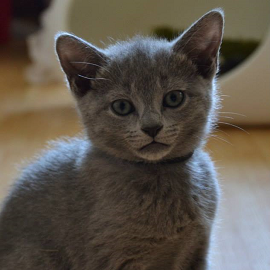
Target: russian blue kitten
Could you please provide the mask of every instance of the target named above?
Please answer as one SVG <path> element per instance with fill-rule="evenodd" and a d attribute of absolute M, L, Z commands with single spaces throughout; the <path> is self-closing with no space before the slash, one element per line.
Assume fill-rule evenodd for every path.
<path fill-rule="evenodd" d="M 214 167 L 207 153 L 203 151 L 204 143 L 215 121 L 216 98 L 214 81 L 218 66 L 218 55 L 223 33 L 223 13 L 217 9 L 205 15 L 180 36 L 171 42 L 157 39 L 138 37 L 125 42 L 120 42 L 102 50 L 72 35 L 64 33 L 57 36 L 56 49 L 62 68 L 66 75 L 72 93 L 77 101 L 77 105 L 86 133 L 85 138 L 59 142 L 50 150 L 24 170 L 4 204 L 0 219 L 0 270 L 48 270 L 165 270 L 208 269 L 208 248 L 218 200 L 218 189 Z"/>

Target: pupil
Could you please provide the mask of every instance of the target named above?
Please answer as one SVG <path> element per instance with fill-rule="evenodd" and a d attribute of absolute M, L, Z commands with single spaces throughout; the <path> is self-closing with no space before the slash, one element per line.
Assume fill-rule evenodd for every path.
<path fill-rule="evenodd" d="M 171 101 L 176 102 L 177 100 L 177 96 L 174 94 L 172 94 L 171 97 Z"/>
<path fill-rule="evenodd" d="M 120 105 L 120 110 L 123 111 L 125 110 L 126 106 L 127 105 L 123 102 L 121 102 Z"/>

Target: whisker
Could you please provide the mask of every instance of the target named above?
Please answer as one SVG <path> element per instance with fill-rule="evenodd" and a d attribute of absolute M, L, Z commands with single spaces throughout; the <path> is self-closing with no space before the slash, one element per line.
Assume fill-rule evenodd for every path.
<path fill-rule="evenodd" d="M 71 62 L 69 63 L 81 64 L 90 65 L 98 67 L 103 69 L 109 73 L 111 74 L 109 70 L 104 67 L 97 64 L 92 63 L 88 62 L 83 62 L 77 61 L 79 62 L 76 61 Z"/>
<path fill-rule="evenodd" d="M 214 134 L 211 135 L 209 136 L 215 139 L 220 140 L 232 146 L 234 146 L 234 145 L 225 139 L 220 137 L 216 135 L 212 135 Z"/>
<path fill-rule="evenodd" d="M 239 127 L 239 126 L 229 123 L 223 122 L 217 122 L 219 123 L 231 126 L 243 131 L 244 132 L 249 135 L 251 134 L 245 130 L 244 129 Z"/>
<path fill-rule="evenodd" d="M 204 146 L 204 147 L 206 151 L 212 153 L 210 154 L 214 154 L 214 152 L 206 146 Z"/>
<path fill-rule="evenodd" d="M 233 117 L 229 116 L 218 116 L 221 118 L 234 119 Z"/>
<path fill-rule="evenodd" d="M 177 136 L 177 135 L 175 132 L 174 134 L 170 134 L 166 136 L 160 138 L 158 139 L 164 140 L 162 139 L 167 139 L 171 138 L 175 136 Z"/>
<path fill-rule="evenodd" d="M 106 80 L 111 81 L 109 79 L 103 78 L 92 78 L 88 77 L 78 74 L 77 74 L 79 77 L 90 80 Z"/>
<path fill-rule="evenodd" d="M 242 114 L 231 112 L 219 112 L 219 114 L 223 114 L 221 113 L 226 114 L 224 113 L 228 114 L 231 114 L 245 117 L 247 116 Z"/>
<path fill-rule="evenodd" d="M 200 47 L 198 46 L 196 47 L 195 47 L 190 50 L 186 53 L 188 55 L 193 51 L 198 49 Z M 214 41 L 209 42 L 207 41 L 202 43 L 208 44 L 212 43 L 216 43 L 220 41 L 217 40 L 212 40 Z M 200 65 L 198 66 L 205 67 L 211 67 L 208 65 Z M 188 42 L 184 45 L 183 50 L 185 47 L 191 39 L 193 37 L 191 37 Z"/>
<path fill-rule="evenodd" d="M 222 142 L 222 141 L 215 137 L 211 136 L 210 137 L 216 141 L 221 142 Z"/>
<path fill-rule="evenodd" d="M 216 133 L 217 132 L 221 132 L 228 136 L 229 137 L 231 137 L 230 134 L 229 134 L 221 129 L 217 129 Z"/>

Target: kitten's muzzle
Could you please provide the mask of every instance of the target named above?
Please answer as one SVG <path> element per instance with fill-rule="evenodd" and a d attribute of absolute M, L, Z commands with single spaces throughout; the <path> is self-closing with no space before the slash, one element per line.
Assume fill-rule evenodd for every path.
<path fill-rule="evenodd" d="M 160 148 L 162 149 L 168 147 L 169 145 L 163 143 L 157 142 L 154 140 L 152 142 L 140 148 L 140 150 L 143 150 L 147 148 L 151 149 L 154 148 Z"/>
<path fill-rule="evenodd" d="M 154 126 L 149 126 L 141 128 L 141 129 L 145 134 L 149 135 L 149 136 L 154 138 L 162 129 L 163 127 L 163 125 L 156 125 Z"/>

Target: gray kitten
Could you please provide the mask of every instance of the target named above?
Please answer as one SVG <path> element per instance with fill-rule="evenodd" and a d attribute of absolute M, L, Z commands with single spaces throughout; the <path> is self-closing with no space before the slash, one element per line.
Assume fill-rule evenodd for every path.
<path fill-rule="evenodd" d="M 213 10 L 201 18 L 180 36 L 171 42 L 156 39 L 139 37 L 110 46 L 102 50 L 72 35 L 64 33 L 57 36 L 56 49 L 60 63 L 66 75 L 71 90 L 77 102 L 78 109 L 86 131 L 85 138 L 56 143 L 53 148 L 24 170 L 4 204 L 0 218 L 0 270 L 7 270 L 48 270 L 163 270 L 208 269 L 208 248 L 219 195 L 214 167 L 208 155 L 202 149 L 206 139 L 215 121 L 215 110 L 217 103 L 214 81 L 218 66 L 218 55 L 223 33 L 223 13 L 219 10 Z"/>

